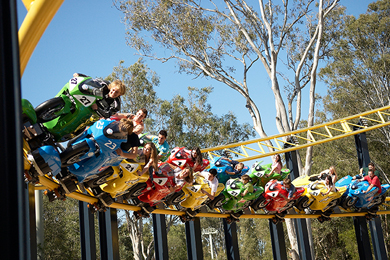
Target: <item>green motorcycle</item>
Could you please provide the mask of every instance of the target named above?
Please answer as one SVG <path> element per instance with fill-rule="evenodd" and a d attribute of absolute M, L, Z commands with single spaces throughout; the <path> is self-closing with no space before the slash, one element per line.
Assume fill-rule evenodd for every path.
<path fill-rule="evenodd" d="M 116 113 L 118 111 L 112 111 L 112 108 L 105 107 L 100 103 L 103 98 L 103 88 L 109 84 L 107 82 L 89 77 L 78 76 L 71 79 L 69 81 L 54 98 L 46 101 L 39 105 L 35 109 L 38 123 L 42 123 L 54 137 L 56 141 L 66 141 L 72 138 L 76 135 L 84 130 L 85 126 L 90 125 L 96 121 L 101 117 L 107 118 Z M 97 110 L 92 109 L 93 104 L 97 104 Z"/>
<path fill-rule="evenodd" d="M 281 170 L 280 174 L 275 172 L 270 175 L 270 176 L 266 177 L 270 172 L 272 167 L 272 163 L 261 165 L 262 161 L 259 162 L 256 162 L 251 168 L 247 174 L 251 177 L 253 186 L 254 185 L 264 187 L 271 179 L 275 179 L 281 181 L 287 177 L 290 173 L 290 169 L 281 169 Z"/>
<path fill-rule="evenodd" d="M 224 213 L 228 213 L 232 215 L 226 220 L 230 223 L 238 220 L 241 215 L 243 214 L 243 210 L 255 203 L 256 203 L 258 199 L 264 198 L 260 195 L 264 192 L 264 187 L 253 186 L 253 192 L 248 192 L 245 196 L 241 196 L 246 189 L 244 185 L 240 180 L 241 179 L 235 178 L 237 179 L 229 179 L 226 183 L 225 189 L 222 192 L 225 198 L 222 202 L 221 208 Z"/>

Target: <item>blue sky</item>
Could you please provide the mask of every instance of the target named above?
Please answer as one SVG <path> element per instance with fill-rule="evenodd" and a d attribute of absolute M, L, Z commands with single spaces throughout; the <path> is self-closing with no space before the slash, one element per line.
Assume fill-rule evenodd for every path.
<path fill-rule="evenodd" d="M 95 77 L 105 77 L 111 73 L 114 66 L 118 65 L 120 60 L 125 60 L 124 66 L 129 66 L 138 60 L 139 56 L 135 55 L 135 51 L 126 45 L 125 34 L 125 25 L 121 23 L 122 13 L 112 6 L 112 1 L 74 0 L 65 0 L 46 30 L 32 55 L 22 77 L 22 97 L 27 99 L 35 106 L 55 96 L 62 87 L 72 76 L 75 71 Z M 176 68 L 173 62 L 161 64 L 160 62 L 145 60 L 147 65 L 160 76 L 160 86 L 156 88 L 157 93 L 160 98 L 169 99 L 176 94 L 186 95 L 188 86 L 198 87 L 213 86 L 214 91 L 209 100 L 215 114 L 222 115 L 231 111 L 238 117 L 239 123 L 253 123 L 245 107 L 245 101 L 239 94 L 215 81 L 202 79 L 195 79 L 191 76 L 176 73 Z M 269 88 L 257 97 L 257 103 L 261 103 L 270 108 L 268 114 L 262 112 L 264 127 L 269 136 L 278 133 L 275 126 L 274 100 L 272 92 Z M 347 13 L 356 15 L 365 12 L 369 1 L 359 0 L 340 0 L 341 4 L 347 7 Z M 19 26 L 26 15 L 26 10 L 21 0 L 17 0 Z M 268 77 L 263 70 L 259 72 L 259 84 L 270 84 Z M 302 118 L 306 119 L 306 114 L 302 114 Z"/>

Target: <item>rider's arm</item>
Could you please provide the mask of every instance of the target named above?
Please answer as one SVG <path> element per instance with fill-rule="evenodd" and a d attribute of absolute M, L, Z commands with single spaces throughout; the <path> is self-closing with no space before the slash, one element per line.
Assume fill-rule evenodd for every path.
<path fill-rule="evenodd" d="M 133 147 L 131 150 L 131 152 L 126 152 L 121 149 L 117 149 L 116 151 L 118 155 L 124 157 L 128 159 L 133 159 L 133 160 L 137 158 L 138 152 L 138 147 Z"/>
<path fill-rule="evenodd" d="M 368 189 L 362 192 L 364 193 L 368 193 L 374 186 L 374 184 L 372 184 L 367 188 Z"/>
<path fill-rule="evenodd" d="M 202 189 L 201 191 L 202 193 L 207 195 L 211 201 L 212 200 L 215 198 L 215 192 L 211 192 L 211 194 L 206 191 Z"/>

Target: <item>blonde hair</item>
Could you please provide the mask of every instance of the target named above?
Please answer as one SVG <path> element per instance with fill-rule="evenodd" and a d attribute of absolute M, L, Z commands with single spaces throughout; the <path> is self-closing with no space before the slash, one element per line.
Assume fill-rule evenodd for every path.
<path fill-rule="evenodd" d="M 238 163 L 236 167 L 237 170 L 240 171 L 244 168 L 244 164 L 242 163 Z"/>
<path fill-rule="evenodd" d="M 134 126 L 133 125 L 133 121 L 127 118 L 122 118 L 119 123 L 119 126 L 122 131 L 125 130 L 129 135 L 132 134 Z"/>
<path fill-rule="evenodd" d="M 108 85 L 108 89 L 110 90 L 115 87 L 119 88 L 121 94 L 119 95 L 124 95 L 126 92 L 126 88 L 125 84 L 120 80 L 118 79 L 116 80 L 115 80 L 111 83 Z"/>

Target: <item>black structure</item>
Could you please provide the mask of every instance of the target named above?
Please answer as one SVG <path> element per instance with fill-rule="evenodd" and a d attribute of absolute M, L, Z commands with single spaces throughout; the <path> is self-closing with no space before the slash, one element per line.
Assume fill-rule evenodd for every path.
<path fill-rule="evenodd" d="M 202 245 L 201 232 L 200 219 L 196 217 L 193 221 L 189 221 L 185 223 L 186 238 L 187 250 L 187 254 L 188 260 L 203 260 L 203 252 Z"/>
<path fill-rule="evenodd" d="M 230 260 L 238 260 L 240 259 L 239 252 L 237 234 L 237 227 L 235 222 L 234 222 L 230 224 L 227 223 L 226 219 L 223 219 L 223 223 L 225 235 L 225 242 L 227 255 L 227 259 Z"/>
<path fill-rule="evenodd" d="M 299 250 L 300 258 L 302 259 L 309 260 L 313 259 L 312 256 L 310 246 L 308 233 L 308 229 L 306 219 L 295 219 L 296 232 L 297 236 Z M 293 151 L 285 153 L 285 157 L 287 166 L 290 170 L 290 176 L 291 180 L 295 180 L 294 179 L 299 177 L 299 173 L 297 161 L 297 156 L 296 151 Z M 288 148 L 290 147 L 287 143 L 284 148 Z"/>
<path fill-rule="evenodd" d="M 80 232 L 81 252 L 82 260 L 97 260 L 96 253 L 96 242 L 95 233 L 94 218 L 94 214 L 90 212 L 87 202 L 79 201 L 79 216 Z"/>
<path fill-rule="evenodd" d="M 165 219 L 165 215 L 159 214 L 152 214 L 153 225 L 154 235 L 154 240 L 155 256 L 156 260 L 162 260 L 169 259 L 168 254 L 167 233 L 167 231 Z"/>
<path fill-rule="evenodd" d="M 18 29 L 16 4 L 16 0 L 4 0 L 0 2 L 0 96 L 0 164 L 2 168 L 1 175 L 3 187 L 0 192 L 2 200 L 2 210 L 5 214 L 0 214 L 1 232 L 2 241 L 0 244 L 1 257 L 4 259 L 30 259 L 30 252 L 28 228 L 28 202 L 25 195 L 25 187 L 23 177 L 23 170 L 21 123 L 21 105 L 19 55 Z"/>
<path fill-rule="evenodd" d="M 358 247 L 359 255 L 360 259 L 372 259 L 371 247 L 368 247 L 369 243 L 369 236 L 367 228 L 366 217 L 354 217 L 354 223 L 356 236 Z M 381 221 L 379 217 L 377 217 L 373 220 L 369 221 L 369 223 L 373 248 L 374 249 L 375 259 L 388 259 L 385 246 L 384 241 L 383 233 L 381 225 Z M 370 160 L 367 141 L 366 137 L 366 133 L 361 133 L 354 136 L 357 153 L 359 168 L 367 167 Z M 357 126 L 354 126 L 354 130 L 361 129 Z M 359 121 L 359 125 L 363 125 L 361 121 Z"/>
<path fill-rule="evenodd" d="M 273 258 L 276 260 L 285 260 L 289 259 L 287 257 L 286 246 L 284 238 L 283 224 L 279 222 L 277 225 L 273 224 L 272 220 L 269 220 L 269 225 L 271 236 L 272 246 Z"/>
<path fill-rule="evenodd" d="M 113 208 L 109 208 L 106 212 L 99 212 L 98 215 L 99 227 L 100 249 L 101 259 L 120 260 L 119 253 L 118 235 L 117 214 L 116 216 L 117 210 Z"/>

